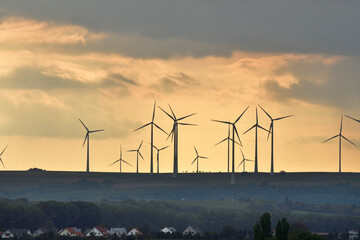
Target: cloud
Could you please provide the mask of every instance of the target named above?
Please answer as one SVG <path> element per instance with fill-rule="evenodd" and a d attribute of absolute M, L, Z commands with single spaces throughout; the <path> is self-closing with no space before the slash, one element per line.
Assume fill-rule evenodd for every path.
<path fill-rule="evenodd" d="M 94 51 L 125 54 L 133 57 L 166 58 L 177 56 L 191 56 L 200 57 L 213 55 L 222 56 L 229 56 L 235 50 L 251 52 L 273 52 L 319 53 L 339 55 L 358 55 L 360 51 L 358 46 L 359 34 L 357 23 L 360 21 L 358 11 L 360 4 L 357 0 L 345 3 L 334 1 L 330 3 L 325 0 L 315 1 L 297 1 L 275 0 L 270 2 L 266 1 L 238 1 L 234 0 L 224 3 L 213 0 L 181 1 L 146 0 L 99 2 L 95 0 L 83 0 L 68 2 L 49 1 L 45 6 L 41 0 L 25 0 L 15 1 L 2 0 L 3 15 L 12 16 L 23 16 L 45 22 L 60 22 L 69 27 L 56 29 L 65 34 L 56 41 L 57 31 L 48 31 L 49 25 L 39 26 L 35 24 L 36 28 L 53 34 L 51 41 L 91 43 Z M 105 32 L 110 37 L 103 40 L 101 32 Z M 104 41 L 91 41 L 99 38 Z"/>
<path fill-rule="evenodd" d="M 0 76 L 0 89 L 37 89 L 41 90 L 62 89 L 72 90 L 87 89 L 95 89 L 116 87 L 125 88 L 130 85 L 137 86 L 137 82 L 122 75 L 118 73 L 108 73 L 107 77 L 99 80 L 95 82 L 83 82 L 73 79 L 71 72 L 58 74 L 57 72 L 45 67 L 35 66 L 24 66 L 13 69 L 9 74 Z"/>
<path fill-rule="evenodd" d="M 15 45 L 19 46 L 19 44 L 23 45 L 42 44 L 79 44 L 84 45 L 88 42 L 102 39 L 106 36 L 101 33 L 94 33 L 81 26 L 69 24 L 58 24 L 54 22 L 43 22 L 30 19 L 26 19 L 21 17 L 9 17 L 1 19 L 0 25 L 0 43 L 4 45 Z"/>
<path fill-rule="evenodd" d="M 357 107 L 360 100 L 359 90 L 360 88 L 360 82 L 358 78 L 360 75 L 360 58 L 350 57 L 331 63 L 310 60 L 290 61 L 285 64 L 274 71 L 275 77 L 266 82 L 264 85 L 265 90 L 275 98 L 280 101 L 292 99 L 296 99 L 316 104 L 341 108 L 350 108 Z M 276 78 L 284 75 L 291 75 L 298 81 L 287 87 L 282 86 Z"/>
<path fill-rule="evenodd" d="M 198 87 L 199 83 L 194 79 L 186 74 L 182 72 L 179 72 L 172 75 L 169 75 L 160 79 L 157 84 L 153 85 L 153 88 L 165 93 L 171 93 L 177 90 L 186 89 L 193 87 Z"/>

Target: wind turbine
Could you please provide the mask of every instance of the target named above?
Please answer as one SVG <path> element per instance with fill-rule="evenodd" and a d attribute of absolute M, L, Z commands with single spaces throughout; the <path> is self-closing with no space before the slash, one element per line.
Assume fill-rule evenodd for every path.
<path fill-rule="evenodd" d="M 0 160 L 4 168 L 5 170 L 6 168 L 1 157 L 4 152 L 8 146 L 7 144 L 6 146 L 0 154 Z"/>
<path fill-rule="evenodd" d="M 128 150 L 128 152 L 137 152 L 137 162 L 136 169 L 136 173 L 138 173 L 138 158 L 140 154 L 140 156 L 144 161 L 144 159 L 140 151 L 140 149 L 143 143 L 143 141 L 142 141 L 138 148 L 133 150 Z"/>
<path fill-rule="evenodd" d="M 196 160 L 197 164 L 197 171 L 196 171 L 198 174 L 199 166 L 199 160 L 200 158 L 207 159 L 209 158 L 202 156 L 199 155 L 197 150 L 195 146 L 194 147 L 195 151 L 197 156 L 195 158 L 191 164 L 192 165 Z"/>
<path fill-rule="evenodd" d="M 93 133 L 103 131 L 106 129 L 94 130 L 89 130 L 86 126 L 81 120 L 80 118 L 79 120 L 86 130 L 87 132 L 83 143 L 83 147 L 85 143 L 87 140 L 87 163 L 86 171 L 88 174 L 89 170 L 89 142 L 90 134 Z"/>
<path fill-rule="evenodd" d="M 232 167 L 231 184 L 235 184 L 235 132 L 237 136 L 239 141 L 240 145 L 242 145 L 241 142 L 238 132 L 235 125 L 240 119 L 247 110 L 250 107 L 248 106 L 238 118 L 233 122 L 228 121 L 212 120 L 213 121 L 230 125 L 232 125 L 232 131 Z"/>
<path fill-rule="evenodd" d="M 188 125 L 197 126 L 196 124 L 182 123 L 178 122 L 180 121 L 191 116 L 195 115 L 197 113 L 193 113 L 189 115 L 180 118 L 176 118 L 176 117 L 170 105 L 169 105 L 172 115 L 171 115 L 164 110 L 160 107 L 159 107 L 167 116 L 173 120 L 173 126 L 172 130 L 168 136 L 168 139 L 171 135 L 173 140 L 174 138 L 174 158 L 173 173 L 173 177 L 177 177 L 178 171 L 178 125 Z"/>
<path fill-rule="evenodd" d="M 157 150 L 157 172 L 159 175 L 159 155 L 160 151 L 164 150 L 170 146 L 168 146 L 164 147 L 159 149 L 159 147 L 158 149 L 155 145 L 151 145 Z"/>
<path fill-rule="evenodd" d="M 341 117 L 341 121 L 339 134 L 328 139 L 322 142 L 323 143 L 324 143 L 333 139 L 337 137 L 339 137 L 339 173 L 341 173 L 341 141 L 342 137 L 344 139 L 356 147 L 358 147 L 355 144 L 342 135 L 342 130 L 343 114 Z"/>
<path fill-rule="evenodd" d="M 122 162 L 124 162 L 124 163 L 129 165 L 132 166 L 131 164 L 126 161 L 122 158 L 122 147 L 120 144 L 120 158 L 112 163 L 112 164 L 109 165 L 109 167 L 118 162 L 120 163 L 120 174 L 122 171 Z"/>
<path fill-rule="evenodd" d="M 294 116 L 295 115 L 290 115 L 282 117 L 276 118 L 273 119 L 260 105 L 259 106 L 269 118 L 270 118 L 271 122 L 268 132 L 268 139 L 270 134 L 271 134 L 271 167 L 270 174 L 273 175 L 274 173 L 274 156 L 273 152 L 274 146 L 274 122 L 279 120 Z"/>
<path fill-rule="evenodd" d="M 149 125 L 151 126 L 151 144 L 153 147 L 153 132 L 154 126 L 156 127 L 167 135 L 169 135 L 166 132 L 155 123 L 154 122 L 155 114 L 156 102 L 155 100 L 154 105 L 152 119 L 152 121 L 134 130 L 134 132 L 143 128 Z M 150 157 L 151 155 L 150 164 L 150 174 L 153 174 L 153 149 L 151 146 L 151 150 Z"/>
<path fill-rule="evenodd" d="M 347 117 L 351 119 L 360 123 L 360 120 L 353 118 L 347 115 L 344 115 Z"/>
<path fill-rule="evenodd" d="M 259 128 L 267 132 L 269 131 L 267 130 L 258 124 L 258 115 L 257 106 L 256 108 L 256 122 L 253 126 L 243 133 L 244 134 L 245 134 L 251 130 L 251 129 L 255 128 L 255 163 L 254 172 L 257 173 L 258 173 L 258 128 Z M 245 162 L 244 165 L 245 167 Z"/>
<path fill-rule="evenodd" d="M 227 159 L 228 161 L 227 160 L 228 166 L 227 164 L 228 168 L 227 167 L 228 171 L 229 174 L 230 170 L 229 168 L 230 164 L 230 141 L 233 141 L 230 136 L 230 125 L 228 125 L 228 134 L 227 138 L 226 138 L 222 140 L 213 146 L 216 146 L 225 141 L 227 141 L 228 145 L 228 152 Z M 239 143 L 235 141 L 236 144 L 240 145 Z"/>
<path fill-rule="evenodd" d="M 242 149 L 241 151 L 241 147 L 240 149 L 242 154 L 243 159 L 240 163 L 237 168 L 239 168 L 243 163 L 243 172 L 245 172 L 245 165 L 246 161 L 253 161 L 255 160 L 246 159 L 244 155 Z"/>

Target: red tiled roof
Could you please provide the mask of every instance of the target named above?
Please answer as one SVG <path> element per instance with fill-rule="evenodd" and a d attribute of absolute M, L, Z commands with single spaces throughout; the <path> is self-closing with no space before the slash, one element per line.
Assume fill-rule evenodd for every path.
<path fill-rule="evenodd" d="M 107 229 L 106 229 L 102 227 L 98 227 L 100 226 L 96 227 L 95 228 L 105 236 L 110 235 L 110 234 Z"/>

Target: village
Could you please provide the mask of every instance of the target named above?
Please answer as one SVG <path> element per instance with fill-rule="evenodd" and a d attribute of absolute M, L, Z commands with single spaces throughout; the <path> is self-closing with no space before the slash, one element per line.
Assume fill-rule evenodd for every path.
<path fill-rule="evenodd" d="M 56 227 L 46 228 L 40 228 L 32 232 L 28 229 L 15 228 L 9 229 L 3 232 L 0 231 L 0 235 L 2 239 L 11 239 L 25 237 L 33 237 L 35 238 L 47 234 L 51 233 L 55 235 L 67 237 L 108 237 L 115 236 L 120 237 L 133 236 L 138 237 L 136 236 L 145 235 L 137 228 L 132 228 L 129 232 L 123 227 L 118 227 L 106 228 L 101 226 L 97 226 L 83 231 L 82 232 L 81 228 L 75 227 L 68 227 L 57 231 Z M 200 229 L 196 227 L 188 226 L 182 233 L 182 235 L 189 236 L 193 236 L 198 235 L 200 236 L 204 233 Z M 159 232 L 159 233 L 167 236 L 172 234 L 179 233 L 174 227 L 163 227 Z"/>
<path fill-rule="evenodd" d="M 197 227 L 189 226 L 183 231 L 179 231 L 173 227 L 165 227 L 154 233 L 144 233 L 136 227 L 128 231 L 125 227 L 114 227 L 108 228 L 101 226 L 98 226 L 82 231 L 82 229 L 77 227 L 70 227 L 64 228 L 58 231 L 56 227 L 44 228 L 40 228 L 32 232 L 28 229 L 15 228 L 9 229 L 3 232 L 0 231 L 1 239 L 55 239 L 55 235 L 58 238 L 73 238 L 77 239 L 82 238 L 110 238 L 114 239 L 118 238 L 125 239 L 206 239 L 254 239 L 252 231 L 239 231 L 240 235 L 233 236 L 234 230 L 232 226 L 225 226 L 222 231 L 218 233 L 203 231 Z M 343 240 L 359 240 L 359 230 L 349 230 L 342 233 L 312 233 L 309 235 L 317 237 L 311 239 L 321 239 L 332 240 L 336 239 Z M 275 238 L 275 229 L 273 229 L 272 234 Z"/>

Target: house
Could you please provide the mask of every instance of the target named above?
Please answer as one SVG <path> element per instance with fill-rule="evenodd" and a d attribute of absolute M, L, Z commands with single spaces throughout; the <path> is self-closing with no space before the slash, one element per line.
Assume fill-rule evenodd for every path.
<path fill-rule="evenodd" d="M 43 234 L 50 233 L 50 232 L 57 233 L 57 229 L 54 227 L 50 227 L 52 228 L 40 228 L 34 231 L 32 234 L 33 237 L 37 237 Z"/>
<path fill-rule="evenodd" d="M 31 233 L 29 229 L 9 229 L 5 231 L 1 236 L 1 238 L 5 239 L 6 238 L 14 238 L 15 236 L 20 237 L 27 235 L 31 236 Z"/>
<path fill-rule="evenodd" d="M 173 227 L 164 227 L 164 228 L 160 230 L 162 232 L 166 234 L 172 234 L 176 232 L 176 229 Z"/>
<path fill-rule="evenodd" d="M 99 227 L 95 227 L 91 229 L 89 230 L 91 231 L 86 231 L 85 234 L 85 236 L 93 236 L 97 237 L 104 236 L 109 236 L 110 234 L 108 230 L 102 227 L 101 227 L 97 226 Z"/>
<path fill-rule="evenodd" d="M 139 230 L 136 228 L 134 228 L 126 234 L 129 236 L 133 236 L 142 235 L 143 233 Z"/>
<path fill-rule="evenodd" d="M 195 235 L 197 234 L 202 235 L 203 233 L 199 228 L 195 227 L 188 226 L 183 232 L 183 235 Z"/>
<path fill-rule="evenodd" d="M 114 235 L 115 234 L 117 236 L 122 236 L 124 233 L 126 236 L 127 232 L 125 228 L 111 228 L 109 231 L 110 235 Z"/>
<path fill-rule="evenodd" d="M 359 237 L 359 232 L 355 230 L 350 230 L 348 231 L 349 235 L 349 240 L 352 240 L 360 238 Z"/>
<path fill-rule="evenodd" d="M 57 233 L 61 236 L 69 236 L 73 237 L 82 236 L 80 237 L 86 236 L 80 231 L 82 230 L 76 227 L 67 227 L 69 228 L 62 229 Z"/>

